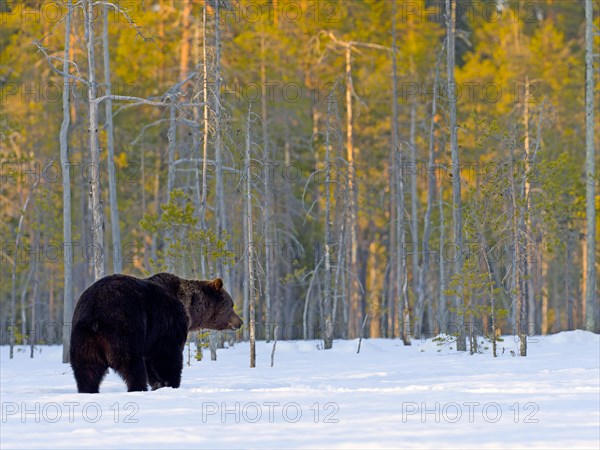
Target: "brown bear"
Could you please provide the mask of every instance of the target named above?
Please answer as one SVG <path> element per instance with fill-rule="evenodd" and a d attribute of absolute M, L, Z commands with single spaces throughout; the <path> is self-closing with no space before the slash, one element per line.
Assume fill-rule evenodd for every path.
<path fill-rule="evenodd" d="M 118 274 L 107 276 L 97 281 L 84 291 L 78 301 L 74 312 L 70 348 L 70 360 L 79 393 L 98 393 L 100 384 L 110 367 L 124 379 L 129 391 L 146 391 L 148 383 L 153 390 L 165 386 L 179 388 L 183 363 L 183 351 L 188 331 L 204 328 L 216 330 L 239 329 L 243 322 L 235 313 L 232 298 L 223 287 L 221 278 L 210 281 L 187 280 L 168 273 L 160 273 L 146 279 Z"/>

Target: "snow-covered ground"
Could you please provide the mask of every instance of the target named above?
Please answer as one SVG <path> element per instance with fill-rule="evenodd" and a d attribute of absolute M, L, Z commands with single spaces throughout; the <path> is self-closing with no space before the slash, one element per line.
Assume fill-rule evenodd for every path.
<path fill-rule="evenodd" d="M 208 358 L 184 368 L 181 389 L 164 388 L 154 392 L 128 393 L 119 377 L 111 372 L 102 385 L 100 395 L 77 394 L 70 366 L 60 363 L 61 347 L 45 347 L 30 360 L 28 351 L 17 352 L 10 361 L 7 347 L 0 348 L 2 417 L 0 439 L 1 448 L 269 448 L 335 447 L 340 448 L 502 448 L 600 448 L 600 336 L 578 330 L 550 336 L 530 338 L 527 358 L 511 356 L 517 346 L 512 337 L 505 337 L 496 360 L 489 354 L 469 355 L 438 347 L 431 341 L 416 341 L 408 348 L 396 340 L 363 340 L 360 354 L 356 353 L 357 341 L 337 341 L 331 351 L 320 350 L 317 341 L 278 342 L 274 367 L 270 367 L 271 344 L 257 343 L 257 368 L 249 369 L 248 343 L 220 351 L 217 363 Z"/>

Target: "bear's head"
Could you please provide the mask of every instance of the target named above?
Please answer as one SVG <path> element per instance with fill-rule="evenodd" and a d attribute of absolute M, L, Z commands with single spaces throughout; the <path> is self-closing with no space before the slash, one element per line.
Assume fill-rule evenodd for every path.
<path fill-rule="evenodd" d="M 223 282 L 219 277 L 211 281 L 190 281 L 193 286 L 189 311 L 191 322 L 190 329 L 197 329 L 201 328 L 217 330 L 238 330 L 243 324 L 242 319 L 235 313 L 233 300 L 229 294 L 223 287 Z"/>

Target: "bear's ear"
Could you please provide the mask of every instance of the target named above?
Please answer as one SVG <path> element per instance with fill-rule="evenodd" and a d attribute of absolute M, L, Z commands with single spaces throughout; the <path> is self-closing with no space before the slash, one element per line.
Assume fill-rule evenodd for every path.
<path fill-rule="evenodd" d="M 221 290 L 223 286 L 223 282 L 221 278 L 215 278 L 210 284 L 215 290 L 219 291 Z"/>

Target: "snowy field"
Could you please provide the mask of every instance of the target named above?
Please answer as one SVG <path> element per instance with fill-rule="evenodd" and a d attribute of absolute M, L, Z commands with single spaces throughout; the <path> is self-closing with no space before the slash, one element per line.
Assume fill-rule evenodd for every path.
<path fill-rule="evenodd" d="M 331 351 L 319 350 L 317 341 L 278 342 L 274 367 L 270 367 L 271 344 L 257 343 L 257 369 L 248 368 L 248 344 L 238 344 L 233 348 L 220 350 L 217 363 L 206 359 L 184 368 L 181 389 L 164 388 L 154 392 L 128 393 L 118 376 L 111 372 L 97 395 L 77 394 L 70 366 L 60 363 L 61 347 L 45 347 L 32 359 L 22 350 L 10 361 L 7 347 L 1 347 L 1 388 L 2 416 L 0 440 L 1 448 L 312 448 L 316 447 L 343 448 L 600 448 L 600 336 L 578 330 L 551 336 L 530 338 L 527 358 L 513 357 L 510 350 L 518 348 L 512 337 L 506 337 L 499 347 L 501 355 L 495 359 L 489 354 L 470 355 L 439 348 L 432 341 L 415 341 L 407 348 L 398 341 L 363 340 L 360 354 L 356 353 L 357 341 L 337 341 Z"/>

